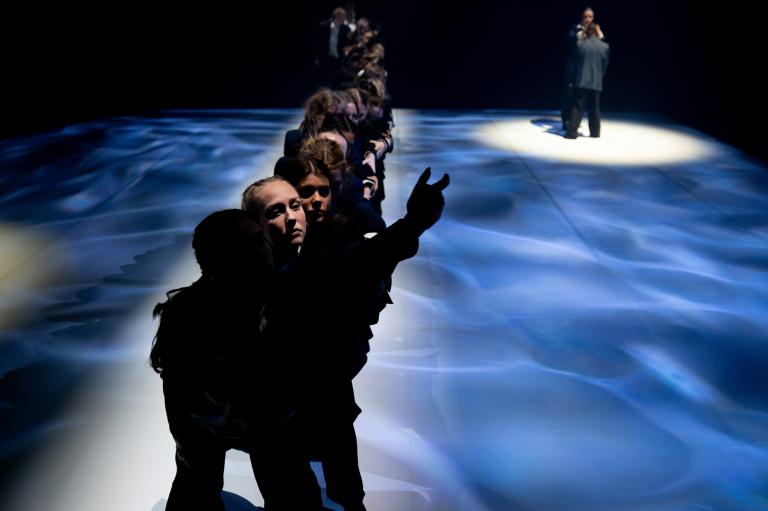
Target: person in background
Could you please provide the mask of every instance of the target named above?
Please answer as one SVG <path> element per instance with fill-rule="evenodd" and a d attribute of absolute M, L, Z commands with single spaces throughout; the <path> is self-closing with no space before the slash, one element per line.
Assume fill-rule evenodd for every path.
<path fill-rule="evenodd" d="M 603 89 L 603 78 L 607 69 L 609 57 L 609 46 L 604 40 L 604 35 L 598 23 L 594 22 L 594 11 L 590 8 L 586 8 L 582 15 L 582 22 L 576 28 L 572 43 L 572 53 L 569 59 L 568 70 L 570 77 L 568 81 L 570 99 L 570 112 L 566 123 L 567 127 L 564 137 L 568 139 L 576 139 L 585 108 L 588 114 L 590 137 L 595 138 L 600 137 L 601 129 L 600 95 Z"/>

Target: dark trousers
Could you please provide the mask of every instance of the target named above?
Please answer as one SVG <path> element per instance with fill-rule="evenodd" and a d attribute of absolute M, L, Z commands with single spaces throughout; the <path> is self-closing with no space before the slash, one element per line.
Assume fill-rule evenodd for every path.
<path fill-rule="evenodd" d="M 358 462 L 357 440 L 353 424 L 360 411 L 354 400 L 354 393 L 351 381 L 333 383 L 318 394 L 326 397 L 324 401 L 319 399 L 306 405 L 299 413 L 301 426 L 305 431 L 306 447 L 309 458 L 322 463 L 326 486 L 326 494 L 330 499 L 344 507 L 344 511 L 366 511 L 363 502 L 365 493 Z"/>
<path fill-rule="evenodd" d="M 573 90 L 570 84 L 567 83 L 563 85 L 561 93 L 561 113 L 562 129 L 567 131 L 569 126 L 571 117 L 572 101 Z"/>
<path fill-rule="evenodd" d="M 365 511 L 363 483 L 358 463 L 357 440 L 353 423 L 326 424 L 316 428 L 307 434 L 311 443 L 309 447 L 310 458 L 322 462 L 326 485 L 326 494 L 333 501 L 343 506 L 345 511 Z"/>
<path fill-rule="evenodd" d="M 249 452 L 255 478 L 264 499 L 264 510 L 269 511 L 318 511 L 323 509 L 320 490 L 306 454 L 300 447 L 294 420 L 289 420 L 256 439 L 237 446 Z M 166 511 L 196 510 L 205 511 L 225 511 L 221 495 L 226 451 L 235 445 L 210 433 L 191 421 L 186 432 L 177 439 L 176 461 L 177 471 L 167 503 Z"/>
<path fill-rule="evenodd" d="M 572 93 L 571 114 L 568 126 L 568 135 L 576 136 L 581 123 L 585 106 L 587 110 L 590 135 L 592 137 L 599 137 L 601 124 L 600 104 L 600 92 L 594 90 L 579 88 L 573 88 Z"/>

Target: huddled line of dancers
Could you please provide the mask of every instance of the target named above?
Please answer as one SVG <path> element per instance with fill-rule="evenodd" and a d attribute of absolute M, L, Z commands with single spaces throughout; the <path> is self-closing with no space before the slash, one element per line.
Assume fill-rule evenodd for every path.
<path fill-rule="evenodd" d="M 362 17 L 352 30 L 345 22 L 343 9 L 335 9 L 333 18 L 324 24 L 320 65 L 332 76 L 331 88 L 320 89 L 307 100 L 302 124 L 285 135 L 284 155 L 274 165 L 274 175 L 246 186 L 240 208 L 211 213 L 195 228 L 192 244 L 202 276 L 188 287 L 172 290 L 154 312 L 161 319 L 149 359 L 162 378 L 168 422 L 176 444 L 176 472 L 166 509 L 224 510 L 221 494 L 226 450 L 236 448 L 248 453 L 267 511 L 324 510 L 320 488 L 309 462 L 320 461 L 325 479 L 327 496 L 348 511 L 364 510 L 364 490 L 359 468 L 354 422 L 361 410 L 355 401 L 352 381 L 367 362 L 371 329 L 390 300 L 391 277 L 398 263 L 417 254 L 420 236 L 440 219 L 444 204 L 443 190 L 450 184 L 447 173 L 430 185 L 430 169 L 425 170 L 411 191 L 403 218 L 387 226 L 381 214 L 386 154 L 393 150 L 391 101 L 387 94 L 383 39 Z"/>

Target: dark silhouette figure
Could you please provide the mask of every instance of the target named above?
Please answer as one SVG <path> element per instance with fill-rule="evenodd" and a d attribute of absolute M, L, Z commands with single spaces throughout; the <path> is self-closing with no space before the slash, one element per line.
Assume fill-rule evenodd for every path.
<path fill-rule="evenodd" d="M 201 278 L 190 286 L 170 292 L 168 300 L 156 307 L 155 314 L 162 316 L 151 356 L 151 365 L 162 377 L 168 423 L 177 446 L 176 457 L 177 471 L 168 500 L 167 510 L 224 510 L 221 495 L 225 454 L 228 449 L 237 448 L 249 452 L 255 477 L 265 501 L 266 511 L 322 509 L 320 491 L 306 455 L 298 442 L 293 361 L 285 345 L 271 342 L 262 332 L 263 309 L 274 276 L 271 250 L 258 223 L 241 210 L 226 210 L 211 214 L 195 228 L 193 247 L 202 272 Z"/>
<path fill-rule="evenodd" d="M 364 511 L 364 488 L 358 465 L 357 442 L 353 423 L 361 411 L 355 401 L 352 380 L 365 364 L 372 334 L 370 326 L 378 321 L 378 314 L 390 300 L 387 292 L 391 275 L 398 263 L 417 254 L 419 236 L 440 218 L 444 204 L 442 192 L 450 183 L 447 174 L 435 184 L 427 184 L 431 172 L 428 168 L 419 179 L 408 201 L 406 216 L 371 239 L 364 238 L 352 224 L 345 223 L 336 216 L 313 222 L 313 195 L 307 193 L 305 204 L 311 220 L 300 252 L 284 260 L 275 291 L 275 299 L 269 301 L 266 313 L 270 335 L 306 354 L 300 371 L 298 416 L 308 456 L 322 462 L 328 497 L 350 511 Z M 298 181 L 300 192 L 279 197 L 273 190 L 285 189 L 283 184 L 263 181 L 245 191 L 244 204 L 266 223 L 281 221 L 267 216 L 273 204 L 290 204 L 299 199 L 302 188 L 307 187 L 311 171 Z M 279 306 L 297 296 L 304 298 L 300 315 L 293 309 Z M 325 172 L 325 180 L 314 185 L 316 191 L 329 182 L 330 174 Z M 288 221 L 295 214 L 284 208 Z M 283 243 L 290 243 L 292 239 L 283 237 Z"/>
<path fill-rule="evenodd" d="M 333 12 L 331 18 L 322 22 L 317 26 L 315 36 L 315 57 L 314 64 L 318 68 L 320 84 L 328 85 L 338 70 L 344 56 L 344 47 L 347 46 L 350 35 L 350 28 L 347 22 L 347 12 L 342 7 L 336 7 Z"/>

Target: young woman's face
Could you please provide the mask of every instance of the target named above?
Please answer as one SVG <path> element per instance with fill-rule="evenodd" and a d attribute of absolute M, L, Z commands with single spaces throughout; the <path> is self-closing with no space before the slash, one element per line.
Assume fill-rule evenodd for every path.
<path fill-rule="evenodd" d="M 296 189 L 287 182 L 279 181 L 272 181 L 254 191 L 256 201 L 260 205 L 259 218 L 261 225 L 273 247 L 285 248 L 290 245 L 298 247 L 303 243 L 306 230 L 306 218 Z"/>
<path fill-rule="evenodd" d="M 327 220 L 329 214 L 331 202 L 331 190 L 329 181 L 327 177 L 321 175 L 309 174 L 300 182 L 297 188 L 300 199 L 309 224 L 316 223 L 321 223 Z"/>

